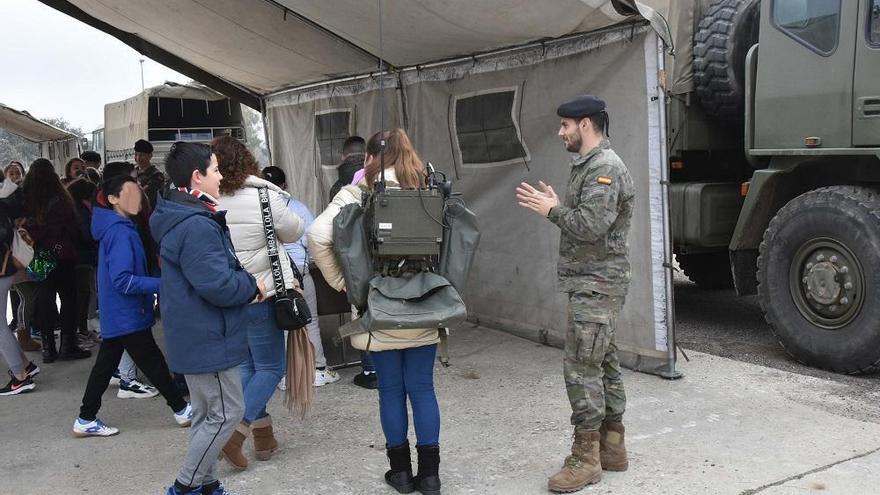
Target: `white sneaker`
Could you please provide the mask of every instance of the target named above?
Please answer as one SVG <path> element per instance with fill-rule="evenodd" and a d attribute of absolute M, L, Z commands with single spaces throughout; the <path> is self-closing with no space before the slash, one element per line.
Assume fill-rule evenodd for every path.
<path fill-rule="evenodd" d="M 314 386 L 319 387 L 328 384 L 335 383 L 341 379 L 340 375 L 336 372 L 328 369 L 322 370 L 315 369 L 315 377 Z"/>
<path fill-rule="evenodd" d="M 73 430 L 73 437 L 82 438 L 94 436 L 106 437 L 115 435 L 119 433 L 119 429 L 105 425 L 100 419 L 96 419 L 90 422 L 81 422 L 84 421 L 78 418 L 74 421 Z"/>
<path fill-rule="evenodd" d="M 174 414 L 174 418 L 178 425 L 182 427 L 188 427 L 192 424 L 193 411 L 190 403 L 187 402 L 185 408 L 181 411 Z"/>
<path fill-rule="evenodd" d="M 151 398 L 158 395 L 158 391 L 154 388 L 135 380 L 130 381 L 132 382 L 120 381 L 117 396 L 119 398 L 125 399 L 130 398 Z"/>
<path fill-rule="evenodd" d="M 277 389 L 281 391 L 287 391 L 286 376 L 283 376 L 277 386 Z"/>

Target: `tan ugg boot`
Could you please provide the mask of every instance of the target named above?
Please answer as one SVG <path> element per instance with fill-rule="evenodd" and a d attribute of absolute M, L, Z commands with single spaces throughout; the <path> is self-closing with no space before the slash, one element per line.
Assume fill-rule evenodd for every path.
<path fill-rule="evenodd" d="M 250 432 L 250 428 L 246 423 L 242 422 L 236 428 L 232 435 L 223 448 L 220 455 L 229 462 L 235 469 L 243 470 L 248 467 L 248 461 L 242 449 L 244 443 Z"/>
<path fill-rule="evenodd" d="M 253 435 L 255 454 L 257 459 L 262 461 L 269 460 L 274 452 L 278 447 L 278 443 L 274 436 L 271 416 L 267 415 L 266 417 L 256 420 L 251 425 Z"/>
<path fill-rule="evenodd" d="M 601 465 L 604 470 L 613 471 L 626 471 L 628 467 L 627 453 L 624 439 L 625 429 L 623 423 L 606 421 L 602 423 L 600 430 L 600 455 Z"/>
<path fill-rule="evenodd" d="M 600 482 L 602 475 L 602 466 L 600 465 L 599 450 L 600 434 L 595 431 L 575 431 L 572 447 L 572 454 L 567 457 L 561 470 L 548 479 L 548 490 L 559 493 L 568 493 L 578 491 L 590 484 Z"/>
<path fill-rule="evenodd" d="M 16 333 L 18 340 L 20 346 L 23 351 L 28 352 L 38 351 L 41 350 L 41 345 L 32 338 L 28 329 L 24 328 L 25 329 L 18 329 Z"/>

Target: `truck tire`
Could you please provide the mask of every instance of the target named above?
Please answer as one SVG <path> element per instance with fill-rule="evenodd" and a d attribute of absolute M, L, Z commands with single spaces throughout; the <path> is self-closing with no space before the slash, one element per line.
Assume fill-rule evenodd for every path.
<path fill-rule="evenodd" d="M 727 251 L 720 252 L 687 254 L 677 254 L 676 259 L 685 275 L 701 289 L 710 290 L 728 289 L 733 287 L 733 280 Z"/>
<path fill-rule="evenodd" d="M 700 22 L 695 36 L 694 55 L 694 81 L 696 94 L 700 102 L 709 115 L 726 120 L 739 120 L 743 119 L 744 95 L 745 58 L 748 51 L 758 40 L 760 0 L 715 0 L 710 5 Z"/>
<path fill-rule="evenodd" d="M 832 186 L 810 191 L 795 198 L 778 211 L 765 232 L 758 258 L 758 296 L 764 315 L 774 334 L 787 353 L 801 363 L 835 372 L 851 374 L 880 370 L 880 195 L 874 190 L 865 187 L 847 186 Z"/>

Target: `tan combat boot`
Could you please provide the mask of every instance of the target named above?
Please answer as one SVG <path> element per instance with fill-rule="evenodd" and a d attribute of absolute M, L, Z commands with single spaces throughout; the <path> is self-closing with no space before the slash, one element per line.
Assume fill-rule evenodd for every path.
<path fill-rule="evenodd" d="M 600 437 L 599 433 L 595 431 L 576 431 L 572 447 L 572 454 L 566 458 L 565 462 L 560 471 L 548 479 L 548 489 L 553 492 L 566 493 L 578 491 L 590 484 L 600 482 L 602 475 L 602 467 L 600 463 L 599 451 Z"/>
<path fill-rule="evenodd" d="M 602 423 L 600 430 L 600 458 L 602 468 L 609 471 L 626 471 L 628 467 L 627 451 L 625 446 L 624 435 L 625 431 L 623 423 L 607 421 Z"/>
<path fill-rule="evenodd" d="M 258 460 L 264 461 L 270 459 L 273 453 L 278 447 L 278 443 L 274 436 L 271 417 L 267 415 L 266 417 L 258 419 L 251 424 L 253 434 L 255 454 Z"/>
<path fill-rule="evenodd" d="M 30 352 L 37 351 L 41 350 L 41 346 L 37 341 L 33 340 L 28 329 L 26 328 L 21 328 L 16 331 L 18 341 L 20 346 L 23 351 Z"/>
<path fill-rule="evenodd" d="M 232 435 L 223 448 L 220 455 L 229 462 L 235 469 L 243 470 L 248 467 L 248 461 L 243 452 L 242 448 L 245 440 L 250 434 L 250 428 L 246 423 L 242 422 L 236 428 Z"/>

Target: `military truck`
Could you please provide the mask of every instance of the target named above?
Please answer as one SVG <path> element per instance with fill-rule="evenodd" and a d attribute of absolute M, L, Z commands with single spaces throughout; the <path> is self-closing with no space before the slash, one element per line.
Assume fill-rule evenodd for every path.
<path fill-rule="evenodd" d="M 140 139 L 148 140 L 154 145 L 153 164 L 162 169 L 165 155 L 175 141 L 185 141 L 209 143 L 217 136 L 230 135 L 245 142 L 245 136 L 241 106 L 238 102 L 198 83 L 182 84 L 167 82 L 158 86 L 147 88 L 139 94 L 125 100 L 107 104 L 104 109 L 104 128 L 94 132 L 96 146 L 100 140 L 103 145 L 103 158 L 105 162 L 118 161 L 134 161 L 134 143 Z"/>
<path fill-rule="evenodd" d="M 734 286 L 738 295 L 756 295 L 768 323 L 785 350 L 797 361 L 836 372 L 855 373 L 880 370 L 880 0 L 717 0 L 705 3 L 694 37 L 694 92 L 668 98 L 671 211 L 675 254 L 682 271 L 697 285 L 708 290 Z"/>

